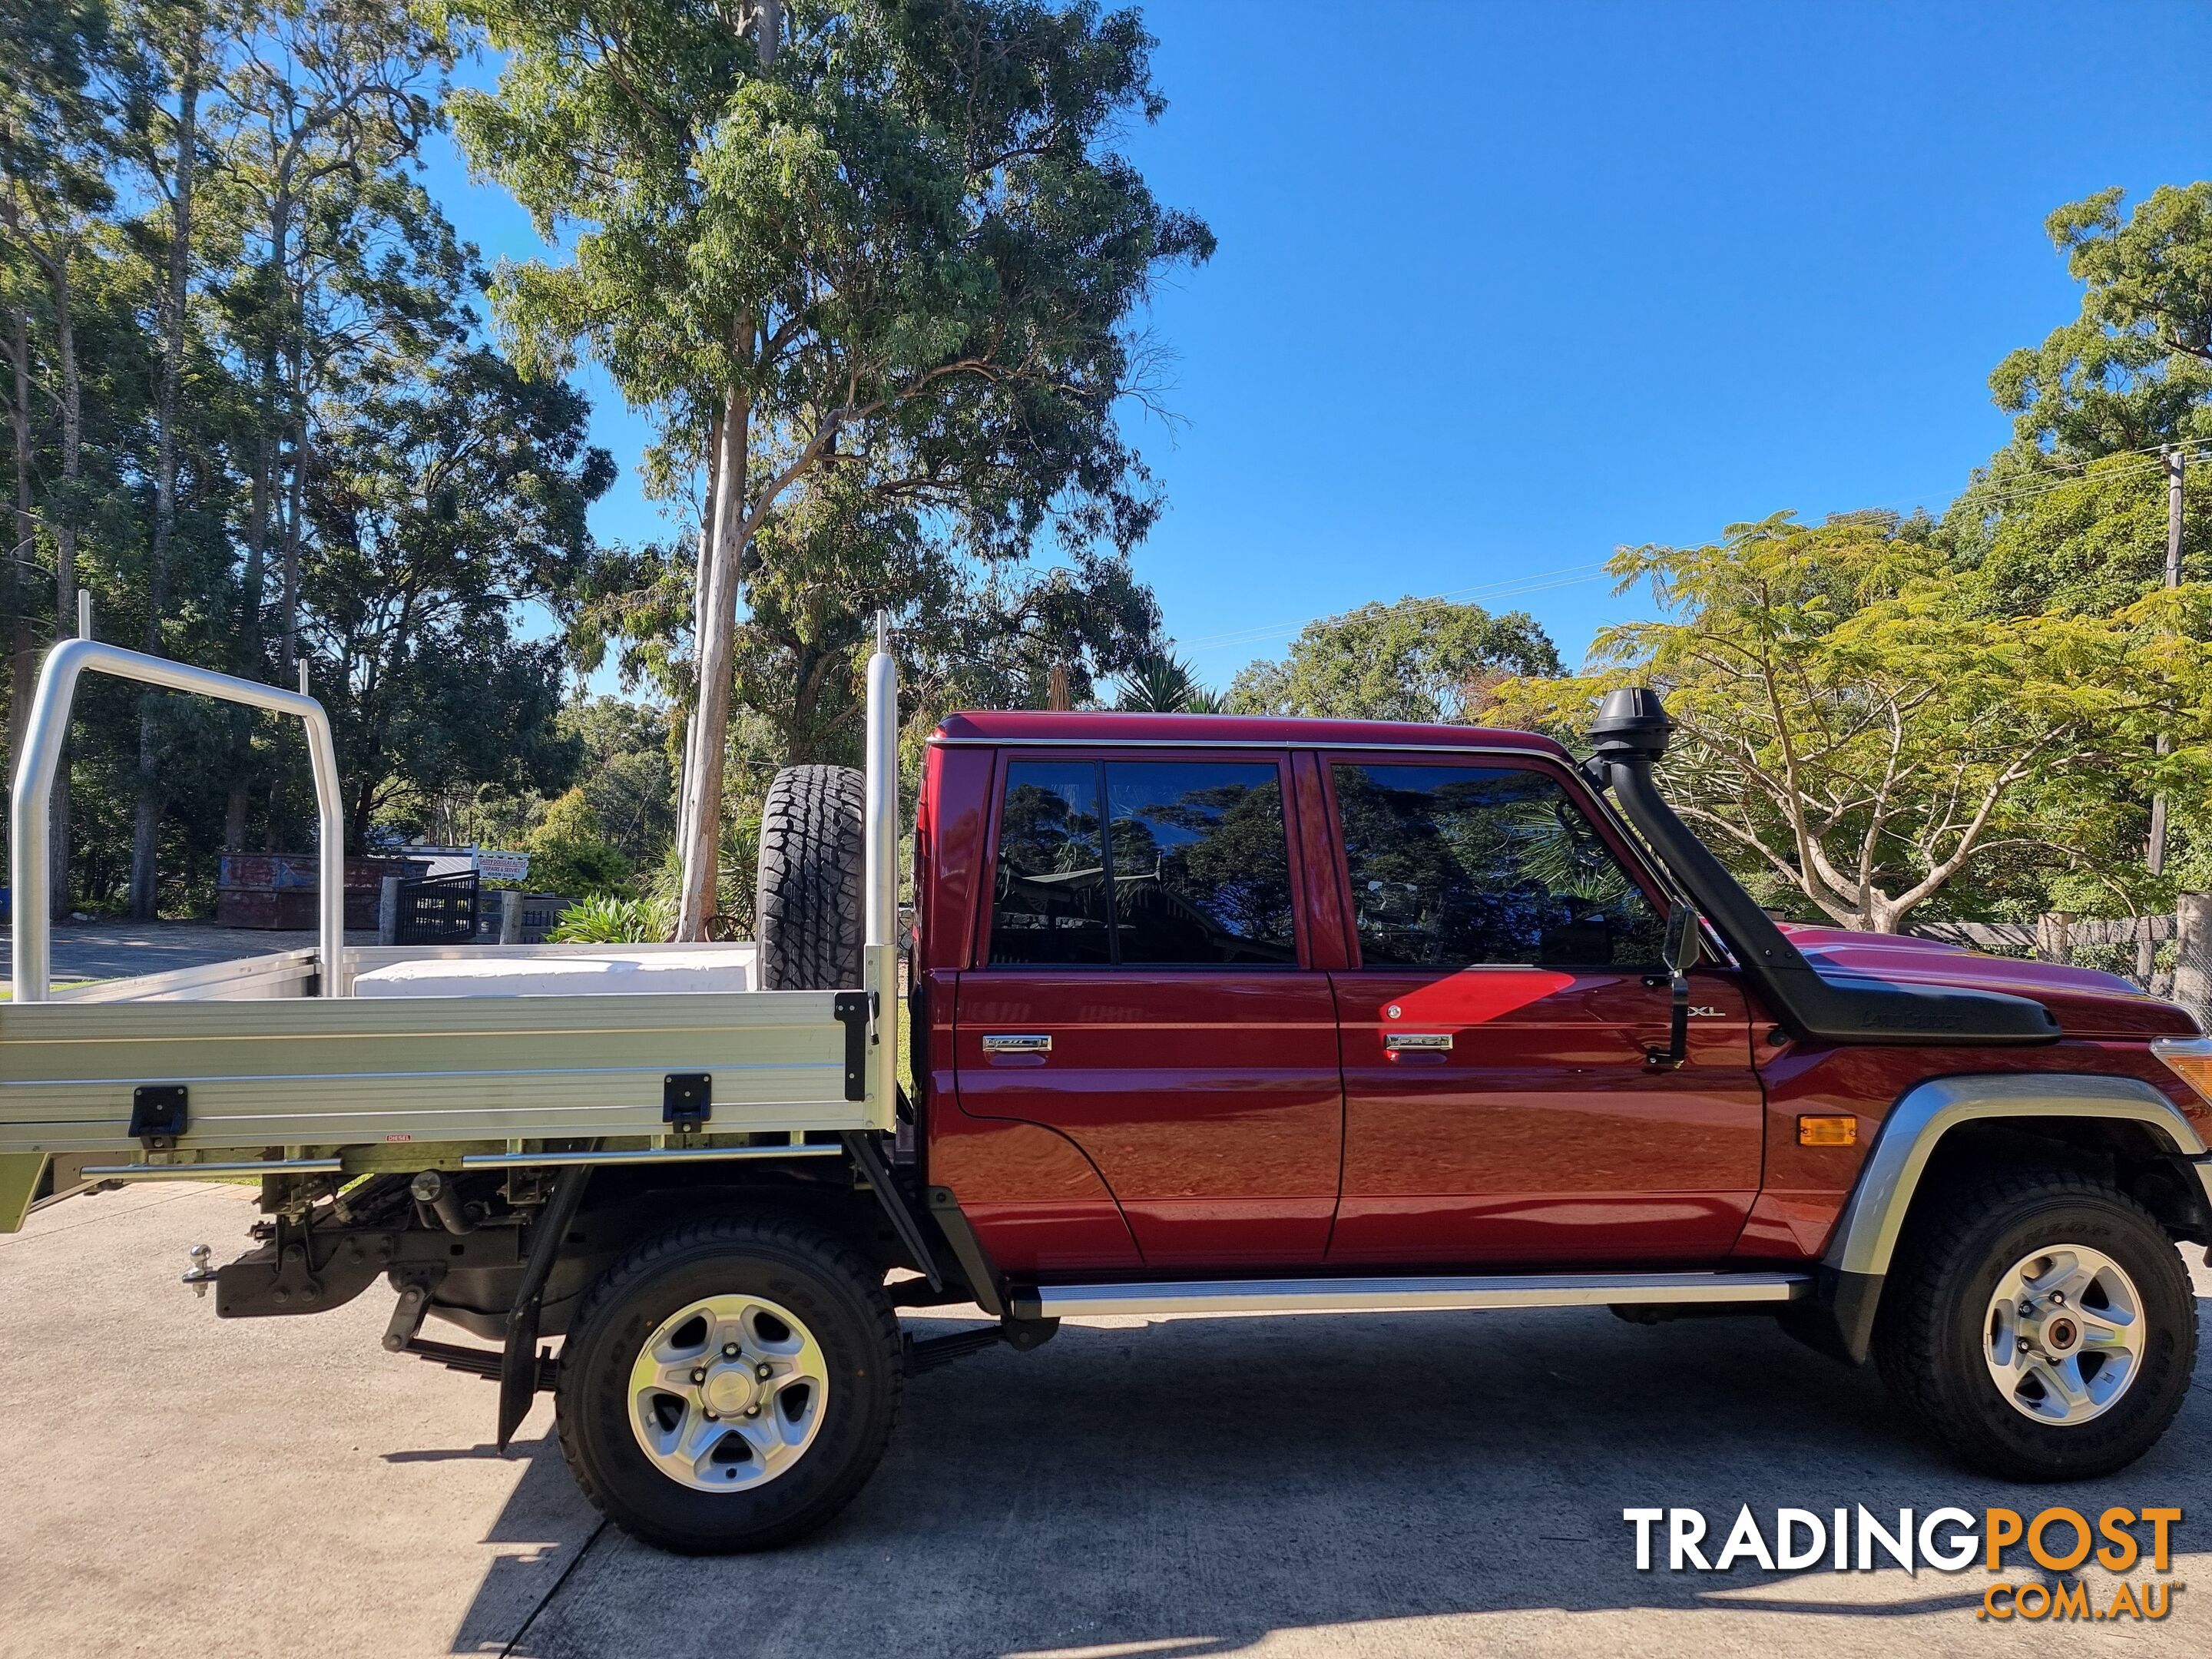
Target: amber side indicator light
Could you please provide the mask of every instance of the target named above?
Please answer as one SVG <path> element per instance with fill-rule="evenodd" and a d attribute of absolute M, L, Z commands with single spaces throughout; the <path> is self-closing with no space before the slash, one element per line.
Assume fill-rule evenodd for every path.
<path fill-rule="evenodd" d="M 2193 1038 L 2172 1038 L 2154 1040 L 2150 1046 L 2153 1054 L 2198 1097 L 2200 1101 L 2212 1105 L 2212 1038 L 2200 1037 Z"/>
<path fill-rule="evenodd" d="M 1857 1118 L 1854 1115 L 1801 1115 L 1797 1120 L 1799 1145 L 1811 1146 L 1845 1146 L 1856 1145 L 1857 1138 Z"/>

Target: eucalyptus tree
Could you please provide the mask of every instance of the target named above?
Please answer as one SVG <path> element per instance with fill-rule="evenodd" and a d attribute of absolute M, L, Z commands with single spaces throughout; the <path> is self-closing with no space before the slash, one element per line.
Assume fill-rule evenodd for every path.
<path fill-rule="evenodd" d="M 35 519 L 45 525 L 54 557 L 57 627 L 71 613 L 77 581 L 78 541 L 86 507 L 83 486 L 84 371 L 78 348 L 78 277 L 90 243 L 114 198 L 109 175 L 116 149 L 116 112 L 94 76 L 107 40 L 107 17 L 96 0 L 21 0 L 0 12 L 0 252 L 30 272 L 32 282 L 12 284 L 16 309 L 14 335 L 18 505 L 22 519 L 34 516 L 25 501 L 35 471 L 28 428 L 36 379 L 30 368 L 35 331 L 51 360 L 47 392 L 57 416 L 57 477 L 39 496 Z M 66 775 L 55 789 L 52 844 L 54 902 L 68 904 L 69 790 Z M 26 699 L 27 674 L 19 637 L 13 690 L 18 705 Z M 34 320 L 26 313 L 31 290 L 41 290 L 42 314 Z"/>
<path fill-rule="evenodd" d="M 216 12 L 204 0 L 127 0 L 120 21 L 131 49 L 119 55 L 130 106 L 123 146 L 129 170 L 146 197 L 144 251 L 162 273 L 152 324 L 159 350 L 158 383 L 153 408 L 154 490 L 144 586 L 143 648 L 166 655 L 169 643 L 183 409 L 191 302 L 205 270 L 196 237 L 195 191 L 209 141 L 221 143 L 228 111 L 219 108 L 212 123 L 204 121 L 204 98 L 213 90 L 218 97 L 226 45 L 252 27 L 252 7 Z M 155 913 L 157 844 L 165 796 L 161 766 L 161 696 L 141 696 L 130 879 L 130 908 L 135 919 L 150 920 Z"/>
<path fill-rule="evenodd" d="M 1108 550 L 1079 548 L 1066 562 L 969 572 L 944 606 L 902 638 L 902 668 L 910 667 L 916 716 L 926 723 L 954 708 L 1048 708 L 1057 680 L 1071 708 L 1099 702 L 1104 684 L 1138 672 L 1162 648 L 1160 610 L 1152 589 L 1136 577 L 1127 556 Z"/>
<path fill-rule="evenodd" d="M 329 672 L 324 696 L 333 714 L 352 841 L 360 845 L 380 812 L 411 809 L 457 785 L 543 788 L 564 784 L 575 746 L 556 729 L 562 679 L 559 641 L 522 638 L 514 619 L 523 603 L 562 604 L 592 552 L 586 511 L 614 477 L 611 459 L 586 441 L 586 403 L 566 385 L 526 379 L 482 346 L 462 341 L 391 386 L 370 390 L 330 425 L 326 451 L 307 499 L 314 532 L 305 570 L 306 636 Z"/>
<path fill-rule="evenodd" d="M 465 325 L 459 307 L 469 287 L 470 258 L 410 170 L 424 137 L 434 129 L 453 50 L 441 27 L 381 0 L 278 0 L 230 58 L 225 93 L 236 114 L 236 135 L 210 191 L 240 228 L 237 266 L 219 284 L 241 377 L 251 387 L 255 412 L 234 653 L 240 671 L 260 676 L 273 635 L 275 677 L 289 683 L 298 661 L 307 494 L 318 462 L 318 426 L 325 410 L 350 404 L 359 389 L 405 375 L 407 362 L 432 354 Z M 247 813 L 249 722 L 239 721 L 233 750 L 238 774 L 226 815 L 226 845 L 243 845 Z M 270 836 L 284 834 L 280 786 L 272 783 Z M 276 585 L 273 629 L 268 617 L 272 566 Z"/>
<path fill-rule="evenodd" d="M 495 290 L 499 316 L 528 361 L 550 369 L 584 354 L 604 364 L 626 398 L 658 418 L 663 465 L 708 477 L 690 610 L 695 703 L 687 730 L 679 831 L 684 872 L 678 933 L 696 938 L 715 903 L 724 756 L 741 602 L 803 618 L 803 636 L 834 663 L 842 608 L 927 596 L 941 580 L 911 552 L 1004 562 L 1026 552 L 1048 529 L 1070 545 L 1103 539 L 1126 549 L 1149 526 L 1158 502 L 1116 422 L 1117 401 L 1144 386 L 1145 353 L 1130 326 L 1163 268 L 1208 257 L 1213 239 L 1199 221 L 1162 208 L 1112 143 L 1119 121 L 1161 111 L 1137 15 L 1006 0 L 796 0 L 787 9 L 776 0 L 449 0 L 505 57 L 497 93 L 456 94 L 455 125 L 475 167 L 511 189 L 548 240 L 573 237 L 573 258 L 506 269 Z M 820 546 L 807 517 L 868 526 L 906 589 L 857 594 L 849 582 L 775 584 L 771 556 Z M 781 538 L 763 534 L 781 515 L 794 521 Z"/>

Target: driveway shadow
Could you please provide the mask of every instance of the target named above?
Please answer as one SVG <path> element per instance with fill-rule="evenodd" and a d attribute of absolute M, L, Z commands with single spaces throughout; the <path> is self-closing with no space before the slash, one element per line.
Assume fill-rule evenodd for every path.
<path fill-rule="evenodd" d="M 1877 1598 L 1849 1575 L 1637 1573 L 1626 1506 L 1692 1505 L 1723 1531 L 1745 1503 L 1769 1526 L 1775 1506 L 1900 1508 L 2176 1504 L 2188 1510 L 2207 1495 L 2212 1399 L 2200 1388 L 2166 1440 L 2135 1470 L 2047 1497 L 1965 1472 L 1904 1427 L 1869 1369 L 1849 1371 L 1791 1343 L 1764 1319 L 1710 1319 L 1643 1328 L 1589 1312 L 1178 1322 L 1131 1328 L 1073 1328 L 1029 1356 L 998 1349 L 914 1380 L 885 1464 L 844 1518 L 814 1540 L 771 1555 L 700 1561 L 667 1557 L 605 1530 L 525 1626 L 472 1609 L 456 1650 L 477 1651 L 505 1630 L 515 1652 L 548 1659 L 653 1652 L 656 1658 L 1051 1653 L 1181 1656 L 1237 1652 L 1285 1630 L 1481 1613 L 1720 1610 L 1774 1621 L 1771 1641 L 1802 1641 L 1803 1613 L 1850 1615 L 1874 1652 L 1910 1639 L 1894 1620 L 1936 1612 L 1954 1640 L 1986 1644 L 1992 1632 L 1972 1619 L 1984 1575 L 1893 1577 Z M 541 1478 L 567 1480 L 548 1445 L 514 1498 L 542 1503 Z M 1464 1652 L 1464 1639 L 1405 1650 Z M 1542 1647 L 1575 1651 L 1565 1627 Z M 484 1596 L 512 1610 L 490 1579 Z"/>

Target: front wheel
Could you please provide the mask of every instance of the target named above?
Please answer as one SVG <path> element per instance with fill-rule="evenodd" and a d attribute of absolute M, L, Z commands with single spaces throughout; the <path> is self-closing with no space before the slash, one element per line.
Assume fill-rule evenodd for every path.
<path fill-rule="evenodd" d="M 777 1547 L 826 1524 L 858 1492 L 880 1460 L 895 1418 L 900 1381 L 897 1325 L 875 1273 L 844 1243 L 797 1219 L 722 1219 L 689 1222 L 635 1248 L 587 1296 L 562 1354 L 556 1401 L 561 1445 L 581 1489 L 620 1527 L 644 1541 L 684 1553 L 720 1553 Z"/>
<path fill-rule="evenodd" d="M 2038 1481 L 2100 1477 L 2135 1462 L 2160 1437 L 2185 1399 L 2197 1348 L 2195 1297 L 2177 1251 L 2150 1213 L 2116 1188 L 2067 1170 L 2002 1176 L 1948 1204 L 1941 1218 L 1911 1230 L 1884 1289 L 1874 1353 L 1889 1391 L 1967 1462 L 2002 1478 Z"/>

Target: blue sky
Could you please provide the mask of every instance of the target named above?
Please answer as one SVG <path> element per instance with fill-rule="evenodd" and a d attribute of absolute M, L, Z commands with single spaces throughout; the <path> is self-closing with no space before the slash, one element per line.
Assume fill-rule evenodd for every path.
<path fill-rule="evenodd" d="M 1168 113 L 1125 142 L 1164 201 L 1206 217 L 1221 244 L 1210 266 L 1178 275 L 1152 309 L 1176 424 L 1132 420 L 1170 505 L 1137 560 L 1182 649 L 1214 684 L 1255 655 L 1278 653 L 1304 620 L 1372 599 L 1450 592 L 1535 614 L 1571 662 L 1600 625 L 1644 610 L 1594 569 L 1620 543 L 1709 540 L 1727 523 L 1788 507 L 1808 517 L 1859 506 L 1941 507 L 2007 434 L 1985 383 L 1997 359 L 2073 315 L 2077 295 L 2040 227 L 2057 204 L 2115 184 L 2132 193 L 2212 175 L 2212 10 L 2198 5 L 1311 4 L 1158 0 L 1145 8 Z M 430 184 L 488 258 L 537 252 L 527 221 L 496 188 L 474 187 L 444 158 Z M 660 524 L 629 471 L 594 520 L 607 538 L 653 536 Z M 599 439 L 632 470 L 646 432 L 605 384 L 592 384 Z"/>

